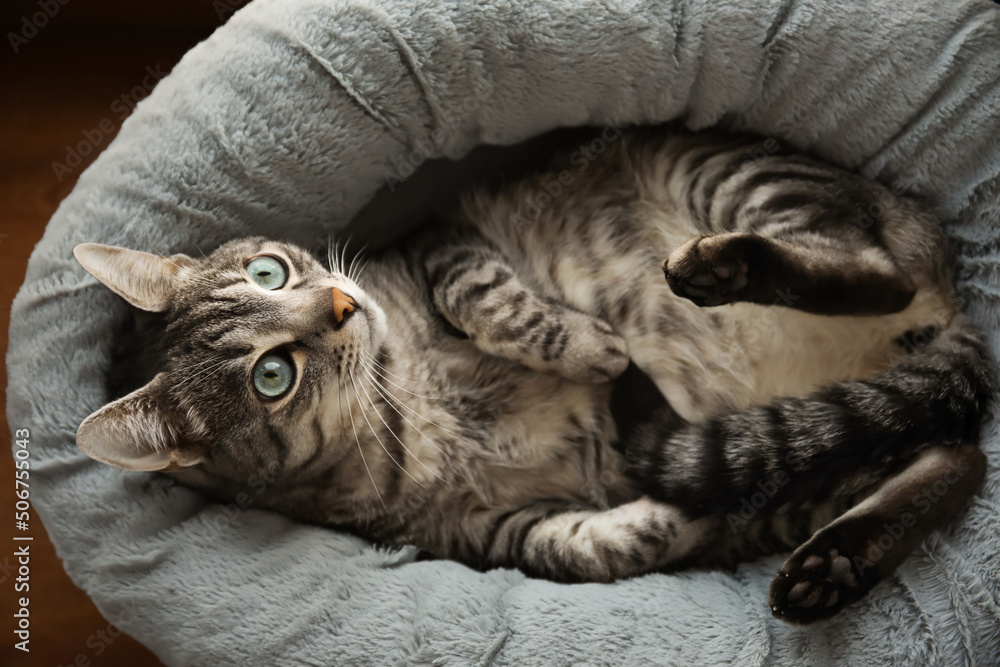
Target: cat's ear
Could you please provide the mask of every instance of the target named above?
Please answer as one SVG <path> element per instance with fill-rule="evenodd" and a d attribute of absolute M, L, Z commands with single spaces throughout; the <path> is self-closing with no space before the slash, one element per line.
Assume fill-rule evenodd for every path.
<path fill-rule="evenodd" d="M 189 428 L 186 419 L 171 403 L 164 390 L 163 374 L 159 374 L 147 385 L 105 406 L 85 419 L 77 431 L 77 445 L 84 453 L 98 461 L 124 470 L 176 472 L 196 465 L 202 461 L 201 450 L 185 437 Z"/>
<path fill-rule="evenodd" d="M 190 257 L 180 254 L 164 257 L 148 253 L 95 243 L 84 243 L 76 246 L 73 251 L 75 257 L 84 268 L 102 283 L 136 307 L 150 312 L 162 312 L 168 309 L 171 300 L 177 288 L 177 276 L 185 268 L 195 263 Z"/>

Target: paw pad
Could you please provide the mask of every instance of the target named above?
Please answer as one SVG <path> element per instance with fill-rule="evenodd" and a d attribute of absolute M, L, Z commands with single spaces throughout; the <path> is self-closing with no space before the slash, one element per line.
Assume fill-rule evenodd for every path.
<path fill-rule="evenodd" d="M 859 579 L 849 556 L 842 553 L 834 546 L 817 552 L 807 548 L 808 544 L 796 552 L 782 567 L 771 586 L 770 599 L 773 614 L 777 617 L 795 623 L 806 623 L 831 616 L 865 592 L 859 584 Z"/>
<path fill-rule="evenodd" d="M 684 244 L 674 251 L 663 265 L 664 274 L 671 289 L 674 293 L 703 307 L 722 305 L 739 300 L 739 294 L 749 283 L 749 266 L 740 247 L 740 239 L 727 235 L 698 237 Z"/>

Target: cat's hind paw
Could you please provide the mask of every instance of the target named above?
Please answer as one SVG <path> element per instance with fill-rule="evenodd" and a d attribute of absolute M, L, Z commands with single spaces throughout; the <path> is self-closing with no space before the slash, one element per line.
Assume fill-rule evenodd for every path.
<path fill-rule="evenodd" d="M 806 624 L 832 617 L 847 605 L 864 596 L 878 580 L 873 571 L 860 565 L 868 562 L 836 547 L 830 536 L 821 531 L 806 543 L 797 549 L 782 566 L 772 581 L 769 592 L 769 603 L 774 617 L 795 624 Z"/>
<path fill-rule="evenodd" d="M 703 307 L 718 306 L 740 300 L 740 293 L 748 284 L 749 265 L 745 258 L 740 236 L 731 234 L 723 234 L 696 237 L 674 250 L 662 266 L 668 285 L 675 294 Z"/>

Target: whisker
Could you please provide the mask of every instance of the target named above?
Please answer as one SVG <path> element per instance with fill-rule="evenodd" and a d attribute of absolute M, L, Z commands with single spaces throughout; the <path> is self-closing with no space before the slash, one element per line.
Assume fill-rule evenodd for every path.
<path fill-rule="evenodd" d="M 362 383 L 361 388 L 373 409 L 386 428 L 403 448 L 405 452 L 409 454 L 414 460 L 426 470 L 440 480 L 441 478 L 436 472 L 432 470 L 421 461 L 401 440 L 388 425 L 377 409 L 367 390 Z"/>
<path fill-rule="evenodd" d="M 347 272 L 348 276 L 352 275 L 355 264 L 359 257 L 359 253 L 354 253 L 350 262 L 348 268 Z"/>
<path fill-rule="evenodd" d="M 196 248 L 203 258 L 214 270 L 219 271 L 219 267 L 205 254 L 198 244 L 196 244 Z"/>
<path fill-rule="evenodd" d="M 380 493 L 364 456 L 362 447 L 361 447 L 356 428 L 350 401 L 348 401 L 348 409 L 352 428 L 358 449 L 360 454 L 366 471 L 373 485 L 373 487 L 384 509 L 387 509 L 383 499 Z"/>
<path fill-rule="evenodd" d="M 402 401 L 393 395 L 393 399 L 402 407 L 413 415 L 434 426 L 444 431 L 457 437 L 462 437 L 460 434 L 453 431 L 432 421 L 411 408 Z M 382 386 L 387 392 L 389 391 L 386 387 Z M 374 378 L 373 381 L 377 382 Z"/>
<path fill-rule="evenodd" d="M 207 377 L 211 377 L 214 375 L 213 371 L 221 371 L 223 366 L 231 360 L 227 358 L 222 358 L 221 360 L 207 368 L 202 369 L 193 375 L 187 378 L 187 382 L 191 383 L 204 381 Z"/>
<path fill-rule="evenodd" d="M 350 378 L 355 390 L 355 395 L 358 397 L 359 407 L 366 422 L 371 432 L 375 438 L 387 455 L 400 469 L 406 475 L 415 483 L 425 489 L 424 485 L 415 479 L 391 454 L 385 446 L 372 426 L 368 418 L 364 405 L 360 400 L 360 395 L 357 389 L 357 385 L 354 380 L 353 373 L 349 373 Z"/>
<path fill-rule="evenodd" d="M 367 246 L 367 244 L 356 253 L 354 255 L 348 268 L 348 276 L 353 282 L 357 282 L 357 278 L 360 278 L 361 271 L 364 267 L 356 264 L 362 258 Z M 363 264 L 367 265 L 367 259 Z"/>
<path fill-rule="evenodd" d="M 357 269 L 354 277 L 352 280 L 355 282 L 359 282 L 361 281 L 364 269 L 366 268 L 370 260 L 366 259 L 363 264 L 359 265 Z"/>
<path fill-rule="evenodd" d="M 344 274 L 343 268 L 345 264 L 346 259 L 346 255 L 347 249 L 350 243 L 352 236 L 348 236 L 347 240 L 345 241 L 343 246 L 341 250 L 341 255 L 339 265 L 340 268 L 339 273 Z"/>
<path fill-rule="evenodd" d="M 329 236 L 327 243 L 327 252 L 328 270 L 332 273 L 337 273 L 335 259 L 339 246 L 339 242 L 334 242 L 333 236 Z"/>
<path fill-rule="evenodd" d="M 341 382 L 342 378 L 338 378 L 337 394 L 338 396 L 338 410 L 340 418 L 340 430 L 342 438 L 346 438 L 346 425 L 343 419 L 343 403 L 342 399 L 343 395 L 343 390 L 346 390 L 346 386 Z"/>
<path fill-rule="evenodd" d="M 388 383 L 398 388 L 407 393 L 417 397 L 429 400 L 441 400 L 440 397 L 434 397 L 418 394 L 407 389 L 386 378 L 382 378 Z"/>
<path fill-rule="evenodd" d="M 213 288 L 217 285 L 201 276 L 194 275 L 186 277 L 188 280 L 205 286 L 211 288 Z M 154 252 L 157 256 L 175 266 L 177 266 L 177 262 L 171 257 L 159 252 Z M 215 266 L 208 258 L 200 248 L 196 244 L 196 247 L 204 259 L 215 269 Z"/>
<path fill-rule="evenodd" d="M 388 405 L 422 437 L 427 440 L 429 444 L 436 448 L 439 452 L 444 453 L 440 445 L 431 438 L 425 434 L 412 422 L 391 402 L 400 400 L 394 396 L 385 388 L 378 384 L 377 380 L 369 374 L 369 379 L 372 381 L 374 389 L 379 392 Z"/>
<path fill-rule="evenodd" d="M 208 374 L 203 377 L 197 379 L 197 384 L 194 386 L 199 386 L 215 378 L 225 370 L 223 364 L 219 364 L 208 372 Z"/>
<path fill-rule="evenodd" d="M 220 355 L 216 355 L 195 363 L 190 366 L 177 369 L 166 374 L 166 378 L 184 372 L 189 372 L 203 367 L 212 362 L 218 361 L 220 359 Z"/>
<path fill-rule="evenodd" d="M 418 384 L 425 384 L 426 380 L 415 380 L 404 378 L 390 371 L 373 356 L 366 353 L 366 360 L 372 363 L 380 372 L 382 374 L 390 375 L 404 382 Z"/>
<path fill-rule="evenodd" d="M 167 256 L 157 252 L 156 254 L 162 259 L 174 266 L 178 266 L 177 261 L 171 256 Z M 204 253 L 201 254 L 204 256 Z"/>

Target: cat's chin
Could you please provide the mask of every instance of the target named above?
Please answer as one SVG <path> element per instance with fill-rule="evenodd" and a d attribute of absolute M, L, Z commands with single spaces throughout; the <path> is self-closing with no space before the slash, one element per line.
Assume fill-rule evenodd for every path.
<path fill-rule="evenodd" d="M 381 308 L 373 304 L 363 312 L 368 330 L 368 343 L 369 347 L 368 351 L 372 356 L 376 355 L 383 345 L 388 332 L 388 326 L 387 319 Z"/>
<path fill-rule="evenodd" d="M 354 344 L 359 348 L 362 353 L 372 356 L 376 356 L 386 340 L 388 331 L 387 319 L 382 309 L 368 299 L 365 304 L 347 324 L 352 328 L 351 335 Z"/>

